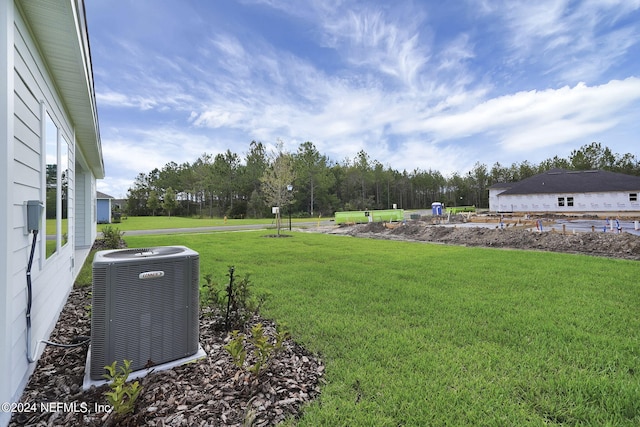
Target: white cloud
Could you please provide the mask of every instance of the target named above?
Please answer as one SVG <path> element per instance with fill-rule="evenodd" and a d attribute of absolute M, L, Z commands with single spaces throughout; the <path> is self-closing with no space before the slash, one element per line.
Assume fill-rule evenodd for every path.
<path fill-rule="evenodd" d="M 441 59 L 438 67 L 440 71 L 455 71 L 464 66 L 464 62 L 476 56 L 470 44 L 470 39 L 468 34 L 460 34 L 453 40 L 450 43 L 446 44 L 439 55 Z"/>
<path fill-rule="evenodd" d="M 151 98 L 146 98 L 139 96 L 131 96 L 121 93 L 110 91 L 102 92 L 96 94 L 97 102 L 102 106 L 110 106 L 121 107 L 136 108 L 144 111 L 154 108 L 157 104 L 156 100 Z"/>
<path fill-rule="evenodd" d="M 106 163 L 115 169 L 123 170 L 135 175 L 140 172 L 146 173 L 154 168 L 164 164 L 165 160 L 168 159 L 164 152 L 142 141 L 103 140 L 103 155 Z M 107 168 L 107 176 L 109 171 Z"/>
<path fill-rule="evenodd" d="M 124 199 L 127 195 L 127 191 L 133 184 L 135 176 L 125 176 L 121 177 L 113 176 L 106 176 L 104 179 L 97 181 L 97 190 L 118 199 Z"/>
<path fill-rule="evenodd" d="M 454 173 L 470 169 L 475 161 L 469 161 L 469 150 L 463 146 L 437 144 L 423 139 L 414 139 L 412 138 L 403 143 L 400 147 L 389 153 L 385 153 L 385 157 L 380 157 L 385 159 L 384 164 L 389 164 L 395 169 L 400 171 L 405 169 L 410 172 L 417 168 L 421 170 L 430 170 L 438 171 L 444 176 L 449 176 Z"/>
<path fill-rule="evenodd" d="M 325 42 L 330 46 L 341 52 L 345 60 L 356 66 L 370 68 L 394 77 L 404 84 L 412 85 L 421 69 L 430 59 L 425 45 L 421 43 L 419 29 L 419 19 L 416 15 L 409 20 L 405 20 L 401 23 L 389 20 L 388 16 L 381 11 L 373 8 L 369 9 L 342 8 L 335 13 L 323 17 L 321 24 L 325 33 Z"/>
<path fill-rule="evenodd" d="M 604 74 L 640 40 L 640 31 L 634 23 L 624 22 L 624 16 L 640 8 L 640 1 L 615 0 L 574 2 L 567 0 L 550 0 L 534 2 L 508 0 L 496 7 L 483 9 L 484 13 L 498 16 L 504 24 L 507 31 L 504 40 L 509 49 L 509 60 L 512 66 L 523 64 L 533 64 L 559 76 L 563 82 L 594 81 Z"/>
<path fill-rule="evenodd" d="M 501 147 L 512 152 L 518 151 L 523 153 L 536 151 L 546 147 L 563 144 L 570 141 L 579 140 L 590 141 L 592 136 L 612 127 L 617 123 L 615 120 L 592 122 L 582 122 L 569 119 L 557 119 L 550 122 L 539 122 L 527 127 L 524 126 L 518 129 L 512 129 L 506 132 L 501 137 Z"/>
<path fill-rule="evenodd" d="M 447 140 L 488 133 L 494 136 L 506 150 L 532 150 L 539 147 L 559 144 L 578 139 L 588 140 L 594 133 L 609 129 L 616 125 L 629 106 L 640 102 L 640 78 L 629 78 L 622 81 L 612 81 L 604 85 L 589 87 L 581 83 L 572 88 L 568 87 L 538 91 L 521 92 L 488 100 L 466 111 L 447 115 L 440 115 L 426 119 L 422 127 L 423 132 L 431 133 L 439 140 Z"/>
<path fill-rule="evenodd" d="M 150 129 L 128 128 L 115 130 L 107 128 L 103 133 L 103 153 L 107 169 L 107 177 L 110 173 L 110 169 L 116 170 L 120 173 L 126 173 L 135 177 L 139 173 L 146 173 L 155 168 L 161 168 L 168 163 L 173 161 L 179 164 L 186 162 L 193 162 L 204 152 L 216 154 L 225 151 L 228 147 L 224 141 L 216 142 L 207 137 L 184 128 L 172 127 L 163 127 Z"/>
<path fill-rule="evenodd" d="M 227 34 L 218 34 L 211 41 L 214 46 L 221 52 L 227 56 L 239 59 L 243 59 L 245 55 L 244 49 L 241 44 L 236 37 L 231 36 Z"/>
<path fill-rule="evenodd" d="M 205 126 L 213 128 L 230 127 L 235 127 L 244 122 L 247 114 L 246 107 L 240 104 L 234 105 L 229 103 L 224 106 L 224 109 L 218 106 L 211 108 L 199 114 L 193 122 L 195 126 Z"/>

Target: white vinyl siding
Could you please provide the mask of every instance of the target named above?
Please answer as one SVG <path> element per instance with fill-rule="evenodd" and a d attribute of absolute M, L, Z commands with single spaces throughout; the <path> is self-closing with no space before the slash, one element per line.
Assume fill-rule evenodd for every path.
<path fill-rule="evenodd" d="M 70 143 L 69 157 L 73 159 L 74 152 L 71 125 L 42 60 L 19 13 L 14 13 L 15 23 L 13 27 L 12 71 L 13 91 L 10 98 L 13 108 L 13 116 L 8 123 L 11 127 L 12 137 L 8 140 L 10 157 L 5 159 L 9 175 L 7 199 L 3 209 L 10 211 L 11 222 L 7 224 L 8 234 L 6 288 L 1 290 L 7 300 L 6 308 L 1 315 L 5 317 L 0 324 L 6 324 L 7 347 L 3 348 L 4 379 L 9 388 L 0 388 L 0 401 L 11 401 L 18 398 L 35 364 L 29 364 L 26 357 L 26 272 L 32 236 L 25 234 L 25 210 L 24 203 L 28 200 L 45 200 L 42 131 L 43 106 L 50 112 L 62 134 Z M 47 338 L 54 325 L 73 283 L 72 270 L 73 244 L 67 244 L 48 259 L 44 258 L 46 233 L 43 229 L 39 235 L 32 268 L 32 331 L 31 356 L 36 357 L 44 348 L 36 346 L 39 340 Z M 73 160 L 70 164 L 70 184 L 73 185 Z M 70 191 L 69 197 L 73 197 L 74 192 Z M 73 207 L 73 198 L 69 204 Z M 1 426 L 4 420 L 0 419 Z"/>
<path fill-rule="evenodd" d="M 75 204 L 75 245 L 78 247 L 82 247 L 87 245 L 87 238 L 88 240 L 86 229 L 87 229 L 86 222 L 81 219 L 86 218 L 87 211 L 85 198 L 86 190 L 86 176 L 76 163 L 76 177 L 75 184 L 76 188 L 75 201 L 74 206 Z"/>
<path fill-rule="evenodd" d="M 46 222 L 43 215 L 31 271 L 33 295 L 31 316 L 32 322 L 30 356 L 37 359 L 44 348 L 36 344 L 48 337 L 72 287 L 74 277 L 82 263 L 95 236 L 95 202 L 96 176 L 105 176 L 97 124 L 91 68 L 82 0 L 54 0 L 20 1 L 0 1 L 0 129 L 4 132 L 0 146 L 0 367 L 5 374 L 0 382 L 0 402 L 16 402 L 36 364 L 27 361 L 26 322 L 27 288 L 26 272 L 33 235 L 26 231 L 26 200 L 46 201 L 46 158 L 44 144 L 45 117 L 50 116 L 56 127 L 58 139 L 50 149 L 57 154 L 59 175 L 66 171 L 68 182 L 68 242 L 61 238 L 61 181 L 58 177 L 56 251 L 46 259 Z M 0 412 L 0 427 L 8 424 L 10 413 Z M 85 249 L 76 251 L 76 242 L 81 242 Z M 76 164 L 81 166 L 80 176 L 76 176 Z M 83 232 L 79 237 L 75 235 L 78 228 Z"/>
<path fill-rule="evenodd" d="M 16 221 L 14 209 L 10 202 L 12 198 L 12 188 L 10 184 L 12 166 L 14 157 L 12 145 L 14 108 L 13 95 L 13 33 L 11 29 L 13 24 L 13 5 L 8 2 L 0 2 L 0 130 L 2 131 L 0 147 L 0 366 L 5 374 L 3 379 L 0 383 L 0 402 L 6 402 L 11 400 L 15 394 L 16 390 L 9 381 L 12 361 L 12 352 L 4 350 L 12 346 L 11 330 L 13 325 L 8 315 L 13 299 L 9 288 L 13 275 L 10 271 L 12 261 L 9 256 L 11 231 Z M 7 424 L 11 415 L 0 411 L 0 426 Z"/>

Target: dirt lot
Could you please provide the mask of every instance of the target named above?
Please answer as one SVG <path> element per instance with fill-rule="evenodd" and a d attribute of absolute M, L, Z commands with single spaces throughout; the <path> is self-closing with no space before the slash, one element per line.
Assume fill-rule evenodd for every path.
<path fill-rule="evenodd" d="M 337 227 L 325 231 L 332 234 L 343 234 L 352 236 L 394 240 L 428 242 L 457 245 L 536 250 L 585 254 L 589 255 L 636 260 L 640 260 L 640 237 L 629 233 L 594 232 L 565 234 L 555 231 L 549 231 L 540 233 L 526 229 L 514 227 L 501 228 L 439 226 L 423 221 L 410 221 L 404 225 L 398 224 L 393 228 L 386 228 L 393 226 L 380 223 L 374 223 Z"/>

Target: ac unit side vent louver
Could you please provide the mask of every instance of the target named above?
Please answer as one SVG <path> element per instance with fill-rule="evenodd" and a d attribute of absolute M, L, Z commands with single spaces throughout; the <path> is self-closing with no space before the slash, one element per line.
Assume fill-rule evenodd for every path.
<path fill-rule="evenodd" d="M 124 359 L 132 361 L 132 371 L 194 355 L 198 351 L 199 329 L 199 254 L 184 246 L 173 246 L 140 249 L 131 249 L 96 252 L 93 263 L 92 317 L 90 376 L 91 380 L 100 380 L 105 372 L 104 367 L 115 361 L 121 364 Z"/>

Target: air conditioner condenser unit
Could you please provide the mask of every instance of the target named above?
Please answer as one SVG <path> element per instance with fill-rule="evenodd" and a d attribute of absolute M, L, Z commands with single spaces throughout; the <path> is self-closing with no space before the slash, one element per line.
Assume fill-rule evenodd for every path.
<path fill-rule="evenodd" d="M 91 328 L 90 380 L 102 380 L 106 366 L 116 362 L 121 365 L 125 359 L 130 360 L 133 371 L 188 357 L 198 352 L 199 344 L 199 253 L 183 246 L 167 246 L 139 249 L 129 249 L 100 251 L 95 254 L 93 262 L 92 315 Z"/>

